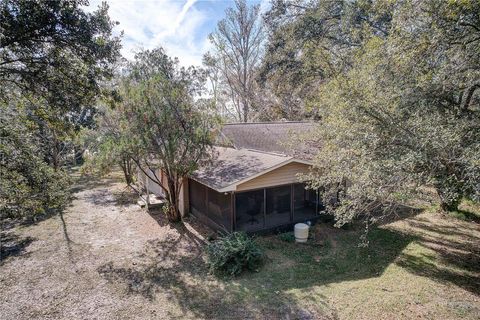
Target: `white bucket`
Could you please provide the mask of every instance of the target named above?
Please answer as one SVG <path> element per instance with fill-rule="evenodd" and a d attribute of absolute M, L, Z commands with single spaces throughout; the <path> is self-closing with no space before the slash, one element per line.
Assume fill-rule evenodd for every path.
<path fill-rule="evenodd" d="M 301 223 L 297 223 L 299 224 L 295 224 L 294 231 L 296 242 L 303 243 L 307 242 L 308 237 L 309 227 L 307 224 Z"/>

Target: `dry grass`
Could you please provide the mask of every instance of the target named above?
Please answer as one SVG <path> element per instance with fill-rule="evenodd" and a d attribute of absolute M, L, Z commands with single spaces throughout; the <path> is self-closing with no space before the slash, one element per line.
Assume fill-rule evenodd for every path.
<path fill-rule="evenodd" d="M 116 177 L 102 180 L 80 180 L 71 207 L 65 212 L 63 221 L 56 216 L 35 225 L 15 228 L 2 233 L 3 245 L 9 240 L 0 267 L 0 298 L 2 302 L 2 319 L 171 319 L 425 319 L 480 319 L 480 227 L 478 223 L 441 215 L 431 210 L 407 216 L 371 231 L 369 248 L 358 248 L 358 231 L 334 229 L 327 225 L 317 225 L 315 240 L 305 246 L 284 242 L 277 235 L 258 239 L 267 252 L 268 262 L 258 273 L 247 273 L 236 279 L 220 280 L 208 275 L 204 262 L 203 248 L 208 231 L 193 221 L 177 226 L 168 225 L 160 214 L 149 214 L 132 204 L 135 200 Z"/>

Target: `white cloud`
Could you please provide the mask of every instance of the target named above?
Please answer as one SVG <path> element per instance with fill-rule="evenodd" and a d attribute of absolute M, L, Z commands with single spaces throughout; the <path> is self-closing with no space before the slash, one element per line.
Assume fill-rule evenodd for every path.
<path fill-rule="evenodd" d="M 164 47 L 169 55 L 178 57 L 182 65 L 200 65 L 202 56 L 209 46 L 208 41 L 196 37 L 197 31 L 206 23 L 208 18 L 205 13 L 196 9 L 194 5 L 197 0 L 178 1 L 172 0 L 147 1 L 109 0 L 109 14 L 112 19 L 120 23 L 116 28 L 117 32 L 123 31 L 122 47 L 122 55 L 129 59 L 133 59 L 134 51 L 142 48 L 149 49 L 159 46 Z M 92 11 L 96 9 L 102 0 L 93 0 L 87 10 Z"/>

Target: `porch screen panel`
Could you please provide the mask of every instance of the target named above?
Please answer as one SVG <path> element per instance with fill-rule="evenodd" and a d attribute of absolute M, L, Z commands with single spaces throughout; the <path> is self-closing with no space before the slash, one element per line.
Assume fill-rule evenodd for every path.
<path fill-rule="evenodd" d="M 237 193 L 235 196 L 235 200 L 236 230 L 249 231 L 253 231 L 261 229 L 264 227 L 264 189 L 259 190 Z"/>
<path fill-rule="evenodd" d="M 216 191 L 212 189 L 208 188 L 208 217 L 218 224 L 224 227 L 228 230 L 232 229 L 231 228 L 231 198 L 230 194 L 225 195 Z"/>
<path fill-rule="evenodd" d="M 284 224 L 288 224 L 291 220 L 291 185 L 272 188 L 267 188 L 266 191 L 266 218 L 265 216 L 266 227 L 271 227 L 278 226 Z"/>
<path fill-rule="evenodd" d="M 206 196 L 206 187 L 199 183 L 193 180 L 189 180 L 189 187 L 190 203 L 191 209 L 193 214 L 202 214 L 206 215 L 207 213 Z"/>
<path fill-rule="evenodd" d="M 306 184 L 294 184 L 294 221 L 302 221 L 310 219 L 318 216 L 316 211 L 317 207 L 318 198 L 316 190 L 306 189 Z M 319 210 L 323 207 L 321 203 L 319 203 L 318 208 Z"/>

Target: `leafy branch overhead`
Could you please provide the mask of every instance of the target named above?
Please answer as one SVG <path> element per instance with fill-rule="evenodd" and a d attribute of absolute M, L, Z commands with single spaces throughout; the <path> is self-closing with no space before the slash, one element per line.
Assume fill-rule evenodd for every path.
<path fill-rule="evenodd" d="M 95 127 L 96 103 L 99 96 L 107 93 L 101 87 L 112 75 L 112 66 L 119 56 L 120 38 L 112 35 L 112 27 L 116 24 L 107 16 L 108 5 L 102 4 L 95 12 L 87 13 L 82 8 L 88 1 L 20 1 L 0 0 L 0 120 L 2 127 L 0 138 L 1 176 L 0 211 L 10 216 L 30 218 L 36 214 L 62 207 L 68 199 L 67 174 L 62 170 L 67 161 L 75 161 L 81 152 L 75 142 L 77 134 L 83 127 Z"/>
<path fill-rule="evenodd" d="M 394 213 L 399 204 L 418 199 L 421 188 L 432 187 L 437 191 L 442 209 L 455 211 L 462 198 L 480 199 L 480 101 L 479 97 L 480 61 L 480 3 L 476 1 L 453 2 L 423 1 L 364 1 L 292 2 L 276 1 L 266 17 L 271 35 L 262 73 L 265 80 L 281 87 L 285 83 L 299 92 L 309 92 L 300 100 L 316 109 L 321 117 L 317 132 L 311 136 L 309 145 L 320 144 L 312 173 L 306 177 L 313 187 L 322 187 L 326 196 L 338 192 L 338 183 L 346 182 L 347 188 L 340 188 L 341 205 L 333 208 L 339 225 L 346 223 L 359 216 L 367 217 L 367 221 L 374 221 L 378 215 Z"/>

